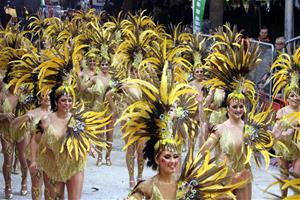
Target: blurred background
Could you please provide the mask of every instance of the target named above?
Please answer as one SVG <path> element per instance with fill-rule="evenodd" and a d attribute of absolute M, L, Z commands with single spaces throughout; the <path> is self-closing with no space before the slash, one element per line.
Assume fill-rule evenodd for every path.
<path fill-rule="evenodd" d="M 91 7 L 99 10 L 105 10 L 108 14 L 116 15 L 120 10 L 133 13 L 137 11 L 146 9 L 148 14 L 153 16 L 156 21 L 167 26 L 171 23 L 176 24 L 180 22 L 184 24 L 192 26 L 193 17 L 192 0 L 0 0 L 0 12 L 2 25 L 5 26 L 11 16 L 6 14 L 4 8 L 9 7 L 15 9 L 19 20 L 26 20 L 26 16 L 35 13 L 39 12 L 48 17 L 54 16 L 61 17 L 77 9 L 87 9 Z M 276 37 L 284 35 L 284 26 L 286 14 L 285 10 L 286 4 L 285 0 L 205 0 L 201 0 L 205 3 L 204 16 L 203 33 L 208 33 L 214 28 L 227 22 L 238 25 L 239 30 L 244 30 L 244 34 L 248 37 L 257 38 L 261 27 L 268 27 L 269 31 L 269 36 L 273 42 Z M 290 0 L 286 2 L 292 2 L 293 10 L 292 17 L 293 21 L 289 22 L 293 26 L 292 35 L 300 35 L 300 0 Z"/>

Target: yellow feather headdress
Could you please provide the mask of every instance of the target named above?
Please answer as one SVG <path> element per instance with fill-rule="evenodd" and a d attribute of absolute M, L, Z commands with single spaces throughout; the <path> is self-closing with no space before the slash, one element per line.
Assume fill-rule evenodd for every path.
<path fill-rule="evenodd" d="M 174 148 L 179 142 L 183 140 L 183 136 L 179 135 L 180 131 L 176 129 L 182 126 L 190 128 L 186 132 L 190 133 L 193 126 L 189 126 L 193 124 L 191 117 L 195 111 L 195 101 L 191 96 L 197 93 L 192 87 L 184 83 L 175 84 L 171 75 L 171 79 L 168 73 L 168 62 L 166 62 L 163 71 L 159 88 L 146 81 L 138 79 L 129 79 L 124 82 L 124 84 L 138 89 L 143 92 L 143 96 L 144 100 L 140 100 L 133 103 L 126 108 L 117 122 L 124 121 L 125 123 L 123 127 L 122 127 L 125 131 L 124 137 L 128 137 L 127 143 L 124 148 L 126 148 L 138 140 L 143 138 L 149 140 L 146 145 L 145 150 L 145 154 L 149 160 L 150 166 L 153 164 L 155 156 L 161 150 Z M 180 104 L 179 98 L 187 97 L 185 103 Z M 178 120 L 173 120 L 174 116 Z M 185 95 L 192 95 L 188 97 Z M 174 110 L 170 111 L 172 107 Z"/>
<path fill-rule="evenodd" d="M 86 29 L 86 31 L 89 36 L 90 43 L 91 47 L 89 51 L 94 53 L 100 55 L 100 60 L 106 60 L 109 62 L 111 62 L 111 58 L 113 53 L 112 46 L 112 40 L 111 33 L 107 30 L 100 26 L 99 23 L 95 22 L 92 22 L 87 25 L 90 27 L 87 31 Z"/>
<path fill-rule="evenodd" d="M 274 62 L 271 68 L 271 70 L 275 70 L 275 72 L 271 78 L 275 81 L 273 87 L 273 97 L 276 97 L 278 93 L 281 89 L 284 89 L 284 100 L 291 91 L 296 91 L 300 96 L 300 88 L 299 86 L 300 82 L 299 78 L 300 70 L 300 46 L 295 52 L 292 58 L 290 55 L 284 53 L 280 55 L 279 56 Z"/>
<path fill-rule="evenodd" d="M 209 77 L 207 77 L 208 80 L 203 82 L 203 84 L 210 86 L 214 88 L 221 88 L 225 90 L 231 92 L 230 98 L 245 99 L 244 93 L 252 103 L 255 98 L 255 92 L 254 83 L 246 78 L 247 74 L 262 60 L 259 58 L 260 52 L 257 46 L 252 46 L 246 45 L 242 42 L 238 43 L 233 43 L 229 44 L 225 41 L 233 42 L 227 38 L 225 33 L 224 37 L 225 42 L 218 42 L 212 46 L 213 52 L 208 56 L 207 61 L 205 68 L 208 71 Z M 223 47 L 227 47 L 225 52 Z"/>

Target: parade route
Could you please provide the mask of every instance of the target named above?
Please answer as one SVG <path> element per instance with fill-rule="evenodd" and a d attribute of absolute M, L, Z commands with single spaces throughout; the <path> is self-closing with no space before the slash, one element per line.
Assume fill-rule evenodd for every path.
<path fill-rule="evenodd" d="M 100 168 L 95 165 L 96 159 L 90 157 L 88 161 L 88 165 L 85 171 L 84 190 L 83 188 L 82 199 L 85 200 L 101 200 L 112 199 L 117 200 L 126 198 L 129 191 L 128 186 L 128 175 L 126 166 L 125 161 L 125 153 L 119 149 L 115 148 L 112 152 L 111 158 L 112 158 L 113 165 L 111 166 L 102 165 Z M 259 169 L 253 164 L 253 172 L 254 178 L 252 195 L 254 200 L 266 199 L 267 196 L 261 191 L 264 189 L 274 180 L 269 173 L 277 173 L 277 169 L 271 166 L 268 173 L 264 169 Z M 12 174 L 13 195 L 14 195 L 13 199 L 20 200 L 31 199 L 30 193 L 23 197 L 19 194 L 21 182 L 21 174 L 16 175 Z M 156 173 L 150 169 L 145 167 L 144 174 L 144 178 L 148 178 L 154 175 Z M 4 199 L 3 187 L 4 189 L 4 182 L 1 169 L 0 184 L 1 186 L 0 199 Z M 275 187 L 270 191 L 279 193 L 279 188 Z M 0 159 L 1 166 L 3 161 L 3 157 L 1 154 Z M 29 178 L 27 183 L 30 184 Z"/>

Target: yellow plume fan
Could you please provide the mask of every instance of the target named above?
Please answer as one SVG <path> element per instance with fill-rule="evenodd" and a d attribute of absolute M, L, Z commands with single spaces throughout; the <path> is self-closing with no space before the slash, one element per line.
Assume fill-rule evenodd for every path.
<path fill-rule="evenodd" d="M 245 164 L 249 162 L 252 155 L 253 155 L 257 165 L 260 166 L 260 158 L 259 154 L 263 155 L 265 162 L 265 167 L 268 168 L 270 160 L 270 153 L 267 152 L 272 148 L 274 143 L 274 139 L 272 134 L 267 127 L 271 124 L 274 114 L 273 110 L 271 108 L 272 104 L 265 110 L 263 105 L 258 106 L 258 101 L 260 100 L 256 100 L 245 122 L 244 131 L 244 142 L 246 150 L 246 159 Z"/>
<path fill-rule="evenodd" d="M 228 198 L 235 198 L 232 190 L 243 187 L 249 180 L 244 180 L 235 184 L 230 184 L 231 177 L 229 173 L 230 169 L 227 167 L 225 162 L 218 164 L 216 163 L 215 159 L 211 158 L 209 150 L 202 155 L 200 150 L 196 157 L 194 160 L 193 155 L 194 148 L 195 147 L 191 146 L 184 162 L 181 175 L 177 184 L 177 190 L 176 199 L 215 199 L 227 197 Z"/>
<path fill-rule="evenodd" d="M 111 116 L 105 116 L 108 115 L 104 112 L 91 112 L 87 111 L 87 112 L 84 111 L 79 113 L 72 115 L 68 123 L 67 136 L 61 147 L 61 153 L 63 153 L 66 149 L 69 156 L 78 160 L 80 157 L 85 159 L 90 150 L 92 144 L 93 146 L 98 146 L 104 148 L 107 146 L 107 142 L 100 138 L 98 135 L 102 134 L 110 130 L 106 130 L 102 128 L 110 122 Z M 91 119 L 95 119 L 95 117 L 98 119 L 91 121 Z"/>
<path fill-rule="evenodd" d="M 273 175 L 272 175 L 276 180 L 267 187 L 264 191 L 266 193 L 270 195 L 274 198 L 275 197 L 276 199 L 291 200 L 299 199 L 300 197 L 299 193 L 300 189 L 300 176 L 295 173 L 290 172 L 289 174 L 290 178 L 288 179 L 283 179 L 280 177 Z M 275 193 L 270 192 L 268 191 L 271 187 L 279 185 L 280 183 L 280 189 L 283 190 L 289 189 L 290 190 L 294 191 L 292 194 L 288 193 L 291 195 L 286 196 L 281 196 Z"/>

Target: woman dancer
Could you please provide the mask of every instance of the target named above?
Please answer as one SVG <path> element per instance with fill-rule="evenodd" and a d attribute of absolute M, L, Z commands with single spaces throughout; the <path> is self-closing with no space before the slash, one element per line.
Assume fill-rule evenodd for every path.
<path fill-rule="evenodd" d="M 51 198 L 64 199 L 64 188 L 67 187 L 68 193 L 68 199 L 80 199 L 83 186 L 84 170 L 86 164 L 88 152 L 94 153 L 94 149 L 91 145 L 96 144 L 104 147 L 106 143 L 94 141 L 94 140 L 88 136 L 86 132 L 94 135 L 97 131 L 99 135 L 99 127 L 101 128 L 105 125 L 107 118 L 91 125 L 86 124 L 85 119 L 89 120 L 97 118 L 103 117 L 103 113 L 92 113 L 85 115 L 85 113 L 79 116 L 72 114 L 70 111 L 74 102 L 74 98 L 72 89 L 61 85 L 55 92 L 54 107 L 55 112 L 43 117 L 41 121 L 41 127 L 42 135 L 34 135 L 33 140 L 38 142 L 32 146 L 38 145 L 38 149 L 36 153 L 32 147 L 32 160 L 37 160 L 37 167 L 43 171 L 44 181 L 45 186 L 50 193 L 49 195 Z M 93 126 L 98 126 L 98 128 L 94 128 Z M 76 134 L 79 138 L 75 138 Z"/>
<path fill-rule="evenodd" d="M 298 48 L 295 53 L 292 57 L 287 54 L 281 54 L 273 64 L 271 69 L 277 70 L 272 77 L 275 81 L 273 90 L 275 96 L 283 89 L 284 98 L 287 102 L 289 104 L 279 110 L 278 111 L 276 117 L 277 121 L 274 127 L 273 132 L 274 136 L 279 140 L 274 146 L 275 153 L 280 156 L 279 164 L 280 164 L 281 179 L 288 179 L 290 162 L 296 175 L 300 175 L 300 150 L 296 147 L 299 142 L 299 117 L 297 114 L 300 110 L 300 95 L 299 80 L 300 58 L 299 60 L 300 52 L 300 48 Z M 288 189 L 281 189 L 282 198 L 287 197 Z M 284 79 L 286 81 L 281 81 Z"/>
<path fill-rule="evenodd" d="M 25 128 L 23 127 L 26 123 L 26 137 L 25 135 L 26 147 L 25 156 L 27 160 L 27 164 L 29 167 L 31 178 L 32 187 L 31 190 L 32 199 L 37 200 L 41 198 L 41 194 L 40 192 L 42 184 L 43 179 L 42 178 L 42 172 L 38 169 L 37 168 L 36 160 L 31 160 L 32 155 L 31 154 L 31 144 L 35 145 L 35 142 L 31 143 L 33 136 L 35 133 L 38 124 L 42 117 L 46 116 L 46 115 L 50 114 L 50 101 L 49 96 L 47 93 L 45 96 L 39 95 L 38 100 L 38 107 L 34 109 L 29 111 L 24 115 L 15 119 L 13 122 L 14 126 L 20 129 Z M 34 149 L 37 149 L 37 146 L 33 146 Z M 45 195 L 49 193 L 45 192 Z"/>
<path fill-rule="evenodd" d="M 13 157 L 13 140 L 11 130 L 11 123 L 15 117 L 15 112 L 18 102 L 18 96 L 14 94 L 14 87 L 13 85 L 8 88 L 7 92 L 6 90 L 2 91 L 0 95 L 0 108 L 1 114 L 0 112 L 1 128 L 0 132 L 1 134 L 1 139 L 2 149 L 4 157 L 3 167 L 2 167 L 5 184 L 5 198 L 10 199 L 12 198 L 11 181 L 11 176 Z M 19 155 L 21 165 L 22 177 L 21 190 L 21 194 L 25 195 L 27 192 L 26 175 L 27 177 L 27 166 L 26 161 L 24 156 Z M 17 144 L 18 151 L 25 150 L 25 142 Z M 3 81 L 6 82 L 8 81 Z"/>
<path fill-rule="evenodd" d="M 121 119 L 127 119 L 130 115 L 132 118 L 125 123 L 125 128 L 130 132 L 125 148 L 127 148 L 134 142 L 143 138 L 148 138 L 144 150 L 144 158 L 147 159 L 147 166 L 159 171 L 155 176 L 148 180 L 141 182 L 133 189 L 128 198 L 133 200 L 138 199 L 184 199 L 188 198 L 195 199 L 206 199 L 210 197 L 214 197 L 232 195 L 231 191 L 242 184 L 240 183 L 234 186 L 230 184 L 226 186 L 222 185 L 220 180 L 216 180 L 213 176 L 218 170 L 222 170 L 227 165 L 222 165 L 218 166 L 210 160 L 209 153 L 202 155 L 200 152 L 194 160 L 193 156 L 194 148 L 193 143 L 190 143 L 189 150 L 182 172 L 180 176 L 176 173 L 179 162 L 178 145 L 173 134 L 175 109 L 169 106 L 158 99 L 154 99 L 153 101 L 141 100 L 130 105 L 123 113 Z M 172 97 L 162 92 L 161 96 L 168 96 L 171 98 L 166 102 L 172 102 Z M 187 94 L 189 90 L 182 88 L 182 91 L 178 91 L 180 93 Z M 223 175 L 227 178 L 227 172 L 224 171 Z M 192 131 L 192 127 L 188 127 L 188 132 Z M 213 192 L 208 188 L 215 188 Z M 141 133 L 138 127 L 142 127 Z M 176 91 L 170 91 L 171 94 Z M 186 85 L 187 89 L 190 86 Z M 206 171 L 208 168 L 210 172 Z"/>
<path fill-rule="evenodd" d="M 94 139 L 100 134 L 106 132 L 101 129 L 108 123 L 109 117 L 105 117 L 105 112 L 84 111 L 84 109 L 77 106 L 71 113 L 71 109 L 75 106 L 75 91 L 76 83 L 74 78 L 71 74 L 74 66 L 69 64 L 75 61 L 69 56 L 72 52 L 63 51 L 63 55 L 50 56 L 43 64 L 39 66 L 39 87 L 42 94 L 50 90 L 51 107 L 54 112 L 42 118 L 40 124 L 40 134 L 34 135 L 32 141 L 37 143 L 32 146 L 39 145 L 36 153 L 32 147 L 32 160 L 37 160 L 37 167 L 43 171 L 44 183 L 50 194 L 45 195 L 55 199 L 63 199 L 65 186 L 67 187 L 69 199 L 80 199 L 83 185 L 84 170 L 89 152 L 94 153 L 94 145 L 105 147 L 106 145 L 104 140 L 99 141 Z M 66 57 L 59 63 L 55 62 L 61 58 L 60 56 Z M 68 46 L 68 40 L 63 46 Z M 51 72 L 55 71 L 54 76 Z"/>
<path fill-rule="evenodd" d="M 253 152 L 260 152 L 265 158 L 267 165 L 268 165 L 269 156 L 266 150 L 272 146 L 273 142 L 272 135 L 268 131 L 260 127 L 266 127 L 265 123 L 268 122 L 270 110 L 264 113 L 263 117 L 256 116 L 256 109 L 254 84 L 245 78 L 249 72 L 249 68 L 253 66 L 260 61 L 259 57 L 259 52 L 257 47 L 244 46 L 239 39 L 240 34 L 233 34 L 229 27 L 225 26 L 227 30 L 236 41 L 240 46 L 231 46 L 232 39 L 227 41 L 226 33 L 221 32 L 218 36 L 218 40 L 223 37 L 224 41 L 219 41 L 214 44 L 213 52 L 208 56 L 207 71 L 211 75 L 204 84 L 210 84 L 213 88 L 220 88 L 229 93 L 225 100 L 228 119 L 224 122 L 216 126 L 216 131 L 210 135 L 203 147 L 203 151 L 216 145 L 218 146 L 218 150 L 215 155 L 219 155 L 218 161 L 227 160 L 227 164 L 231 170 L 232 181 L 245 180 L 251 178 L 251 174 L 249 162 Z M 244 186 L 234 191 L 238 200 L 250 200 L 252 193 L 252 186 L 251 181 Z M 246 114 L 246 102 L 250 103 L 253 108 L 247 118 L 253 120 L 246 123 L 243 118 Z M 244 59 L 232 59 L 234 57 L 242 58 Z M 263 135 L 267 140 L 261 139 Z M 255 135 L 255 131 L 260 133 Z M 223 59 L 219 59 L 220 55 Z M 246 60 L 245 62 L 241 60 Z"/>
<path fill-rule="evenodd" d="M 228 97 L 227 100 L 227 111 L 228 119 L 224 123 L 220 124 L 216 127 L 216 132 L 210 136 L 208 141 L 206 144 L 212 142 L 210 145 L 214 146 L 217 141 L 219 141 L 219 151 L 220 155 L 219 160 L 223 159 L 227 160 L 233 175 L 232 176 L 233 181 L 238 180 L 248 179 L 251 175 L 250 169 L 250 165 L 245 163 L 246 159 L 246 155 L 244 151 L 244 122 L 242 118 L 245 114 L 245 98 L 240 99 L 236 97 Z M 246 199 L 251 200 L 252 186 L 250 181 L 244 188 L 238 189 L 234 192 L 239 200 Z"/>
<path fill-rule="evenodd" d="M 106 139 L 108 142 L 108 146 L 106 150 L 106 155 L 105 157 L 106 161 L 106 165 L 111 166 L 112 164 L 110 156 L 112 148 L 113 137 L 114 123 L 116 119 L 116 111 L 114 103 L 112 97 L 112 93 L 108 90 L 110 90 L 110 86 L 111 76 L 109 73 L 110 67 L 110 59 L 101 58 L 100 63 L 100 71 L 97 76 L 93 77 L 91 80 L 93 84 L 93 86 L 91 89 L 96 96 L 97 101 L 96 101 L 94 106 L 94 110 L 99 110 L 104 109 L 105 101 L 108 101 L 109 109 L 113 116 L 114 116 L 112 122 L 105 128 L 109 131 L 106 132 Z M 102 148 L 100 148 L 98 154 L 96 165 L 101 167 L 102 163 Z"/>

